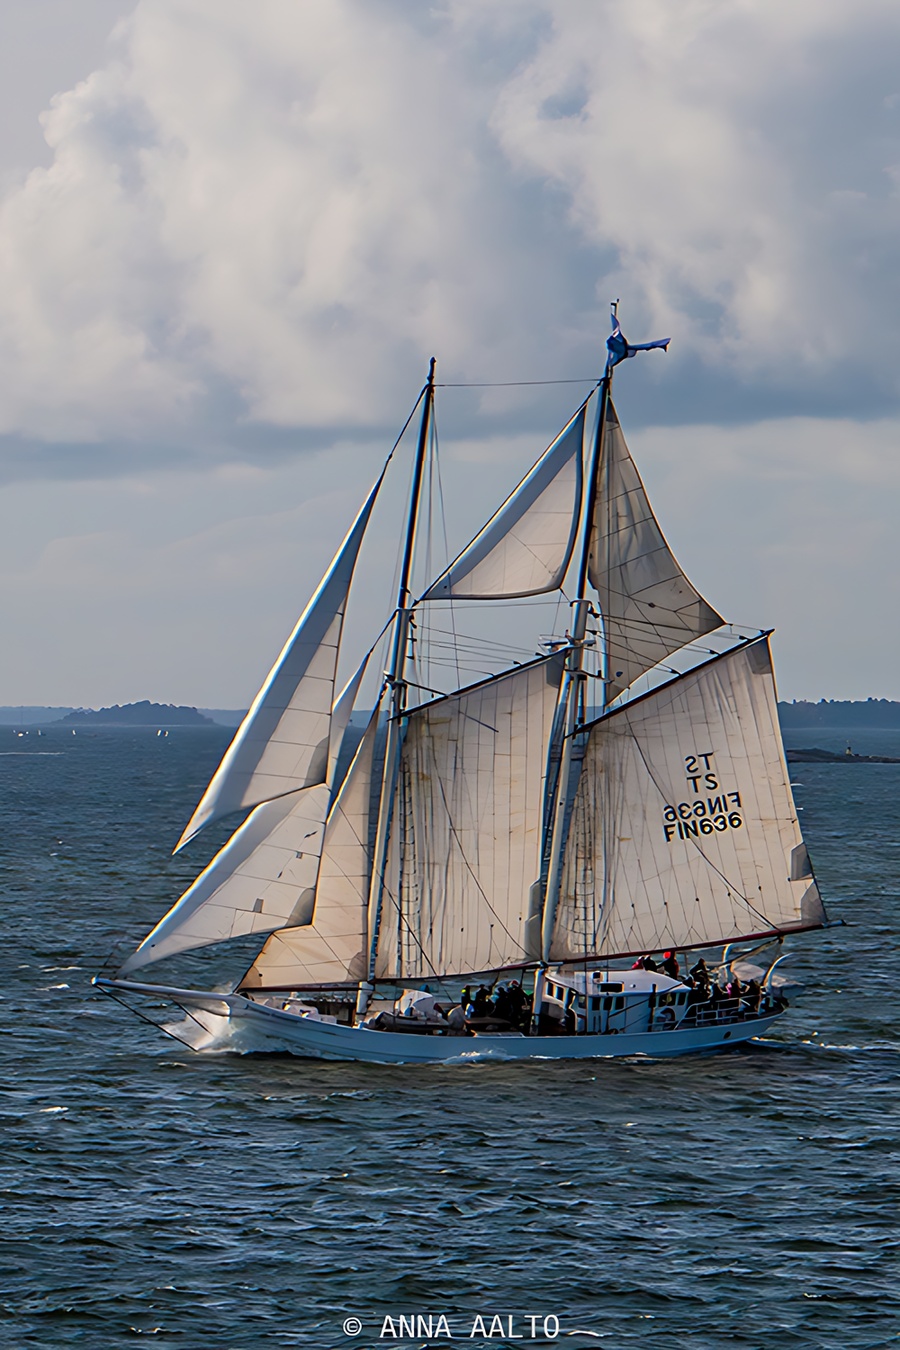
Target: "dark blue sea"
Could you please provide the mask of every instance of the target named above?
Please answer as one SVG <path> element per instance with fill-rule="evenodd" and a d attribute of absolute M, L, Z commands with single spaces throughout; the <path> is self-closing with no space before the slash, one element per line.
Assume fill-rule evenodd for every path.
<path fill-rule="evenodd" d="M 229 737 L 225 730 L 29 732 L 0 728 L 2 1183 L 0 1345 L 105 1349 L 144 1344 L 163 1350 L 246 1350 L 274 1347 L 472 1346 L 659 1347 L 669 1350 L 871 1350 L 900 1343 L 900 1154 L 897 907 L 900 888 L 900 765 L 796 765 L 794 775 L 808 842 L 831 916 L 847 924 L 791 942 L 791 969 L 808 986 L 772 1040 L 715 1056 L 673 1061 L 389 1068 L 317 1063 L 277 1056 L 195 1055 L 90 988 L 115 944 L 137 939 L 159 918 L 207 855 L 169 853 Z M 900 732 L 854 732 L 854 750 L 900 755 Z M 792 742 L 843 749 L 841 733 L 802 732 Z"/>

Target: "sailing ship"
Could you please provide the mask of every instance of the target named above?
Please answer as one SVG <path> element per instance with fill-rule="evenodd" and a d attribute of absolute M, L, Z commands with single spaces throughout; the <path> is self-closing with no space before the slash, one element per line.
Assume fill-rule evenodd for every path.
<path fill-rule="evenodd" d="M 383 681 L 349 765 L 343 753 L 366 662 L 337 694 L 338 664 L 356 563 L 393 452 L 227 750 L 176 847 L 182 848 L 210 823 L 240 813 L 244 818 L 212 862 L 112 975 L 95 976 L 95 985 L 116 997 L 145 994 L 170 1000 L 188 1015 L 165 1029 L 196 1047 L 269 1048 L 325 1059 L 404 1063 L 454 1060 L 666 1056 L 719 1048 L 764 1035 L 787 1007 L 776 970 L 784 937 L 828 922 L 797 819 L 780 733 L 768 630 L 749 634 L 730 627 L 693 586 L 668 547 L 624 438 L 611 393 L 617 363 L 669 340 L 631 346 L 623 336 L 614 305 L 605 372 L 545 452 L 457 558 L 416 592 L 413 579 L 428 465 L 435 446 L 435 362 L 407 425 L 419 414 L 410 496 Z M 477 682 L 439 691 L 422 675 L 421 644 L 435 612 L 502 606 L 555 595 L 570 605 L 570 621 L 527 660 L 509 661 Z M 167 957 L 256 933 L 265 941 L 246 973 L 225 992 L 139 982 L 133 974 Z M 769 968 L 746 966 L 747 957 L 772 943 Z M 689 953 L 711 955 L 688 976 Z M 742 985 L 734 965 L 757 976 Z"/>

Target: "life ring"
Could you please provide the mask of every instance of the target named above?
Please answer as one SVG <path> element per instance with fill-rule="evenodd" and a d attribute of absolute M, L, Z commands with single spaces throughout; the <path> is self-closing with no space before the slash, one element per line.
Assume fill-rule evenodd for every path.
<path fill-rule="evenodd" d="M 665 1007 L 658 1012 L 655 1019 L 655 1029 L 662 1031 L 670 1030 L 674 1028 L 676 1020 L 675 1013 L 671 1007 Z"/>

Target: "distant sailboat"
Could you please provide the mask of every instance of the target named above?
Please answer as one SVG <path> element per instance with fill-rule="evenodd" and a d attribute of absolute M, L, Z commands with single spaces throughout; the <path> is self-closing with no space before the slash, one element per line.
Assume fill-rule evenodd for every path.
<path fill-rule="evenodd" d="M 353 573 L 384 474 L 378 480 L 238 731 L 178 843 L 230 813 L 249 813 L 207 868 L 112 976 L 94 979 L 107 992 L 164 995 L 191 1013 L 173 1032 L 195 1043 L 284 1048 L 313 1057 L 381 1062 L 431 1062 L 450 1059 L 673 1055 L 731 1045 L 766 1031 L 785 1008 L 771 967 L 743 985 L 732 968 L 744 949 L 722 965 L 724 989 L 702 961 L 688 977 L 676 956 L 743 942 L 763 944 L 827 923 L 799 826 L 780 737 L 768 633 L 737 639 L 687 579 L 667 545 L 627 447 L 611 397 L 613 366 L 641 349 L 626 344 L 614 310 L 605 375 L 535 465 L 460 555 L 416 597 L 411 580 L 434 423 L 434 361 L 425 387 L 385 681 L 349 767 L 339 774 L 341 744 L 362 680 L 362 667 L 338 697 L 335 679 Z M 414 640 L 436 608 L 460 602 L 502 605 L 559 591 L 567 582 L 573 599 L 569 628 L 536 657 L 439 696 L 426 697 Z M 172 955 L 255 933 L 267 936 L 259 954 L 231 994 L 137 983 L 133 973 Z M 697 656 L 696 642 L 718 630 L 719 646 Z"/>

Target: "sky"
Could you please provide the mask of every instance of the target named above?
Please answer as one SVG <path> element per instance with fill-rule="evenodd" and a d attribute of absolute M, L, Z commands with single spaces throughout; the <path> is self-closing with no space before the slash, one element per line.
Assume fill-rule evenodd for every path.
<path fill-rule="evenodd" d="M 671 349 L 630 362 L 616 373 L 616 407 L 660 520 L 687 575 L 730 621 L 772 628 L 782 698 L 900 698 L 898 524 L 900 505 L 900 6 L 885 0 L 529 0 L 446 0 L 430 5 L 352 0 L 6 0 L 0 11 L 0 625 L 0 704 L 102 705 L 144 699 L 212 707 L 246 707 L 334 551 L 415 400 L 433 354 L 443 383 L 587 379 L 601 372 L 611 299 L 632 341 L 671 336 Z M 590 385 L 439 390 L 438 413 L 449 548 L 455 553 L 549 442 Z M 359 603 L 377 628 L 390 603 L 404 466 L 365 560 Z"/>

